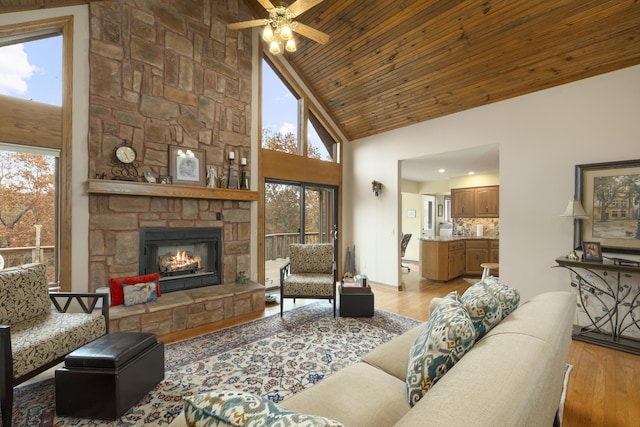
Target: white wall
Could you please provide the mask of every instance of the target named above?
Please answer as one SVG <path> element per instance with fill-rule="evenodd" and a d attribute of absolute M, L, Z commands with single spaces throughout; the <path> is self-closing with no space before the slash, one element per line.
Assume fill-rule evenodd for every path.
<path fill-rule="evenodd" d="M 89 42 L 89 30 L 88 5 L 81 6 L 53 8 L 34 11 L 5 14 L 0 14 L 0 26 L 57 17 L 72 16 L 74 20 L 73 37 L 73 75 L 72 134 L 71 197 L 73 222 L 72 227 L 72 291 L 88 291 L 88 268 L 89 264 L 88 253 L 88 231 L 89 217 L 88 196 L 84 187 L 88 176 L 88 149 L 87 140 L 88 132 L 89 66 L 88 62 Z"/>
<path fill-rule="evenodd" d="M 559 216 L 574 193 L 574 166 L 580 164 L 640 158 L 640 121 L 637 116 L 640 106 L 640 65 L 414 125 L 345 144 L 345 194 L 344 243 L 357 245 L 361 269 L 372 281 L 397 286 L 400 278 L 397 230 L 399 222 L 400 195 L 398 189 L 398 162 L 403 159 L 463 149 L 474 146 L 499 143 L 500 148 L 500 274 L 502 281 L 518 288 L 524 299 L 545 291 L 569 289 L 567 271 L 553 268 L 556 258 L 566 254 L 573 245 L 572 224 Z M 380 198 L 372 197 L 369 182 L 374 179 L 384 182 L 385 188 Z"/>

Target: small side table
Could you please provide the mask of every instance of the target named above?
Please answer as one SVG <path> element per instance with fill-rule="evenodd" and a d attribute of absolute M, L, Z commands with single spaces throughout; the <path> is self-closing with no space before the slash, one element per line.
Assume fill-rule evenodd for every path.
<path fill-rule="evenodd" d="M 360 288 L 343 288 L 341 284 L 339 287 L 339 303 L 340 307 L 339 312 L 341 317 L 372 317 L 374 313 L 374 295 L 370 287 Z"/>

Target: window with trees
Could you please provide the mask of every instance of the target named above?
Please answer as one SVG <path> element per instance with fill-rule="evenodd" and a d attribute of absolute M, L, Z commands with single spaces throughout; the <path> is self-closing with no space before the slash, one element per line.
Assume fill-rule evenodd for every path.
<path fill-rule="evenodd" d="M 336 142 L 314 114 L 308 109 L 306 100 L 295 92 L 265 58 L 262 65 L 262 104 L 261 108 L 262 118 L 262 148 L 294 154 L 327 161 L 334 161 L 337 148 Z"/>
<path fill-rule="evenodd" d="M 61 151 L 64 145 L 62 135 L 62 97 L 63 28 L 67 26 L 67 21 L 52 20 L 47 23 L 33 23 L 39 30 L 34 33 L 30 32 L 30 24 L 7 29 L 2 33 L 11 35 L 4 39 L 0 36 L 0 72 L 4 75 L 0 87 L 0 102 L 6 125 L 0 135 L 0 249 L 0 264 L 6 267 L 33 262 L 44 263 L 47 267 L 47 278 L 50 283 L 59 283 L 60 239 L 60 212 L 59 169 Z M 38 118 L 37 125 L 33 125 L 33 116 Z"/>

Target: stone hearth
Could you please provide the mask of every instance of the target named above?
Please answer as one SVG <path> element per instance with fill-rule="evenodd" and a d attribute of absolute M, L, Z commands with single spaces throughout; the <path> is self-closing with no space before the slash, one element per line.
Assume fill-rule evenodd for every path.
<path fill-rule="evenodd" d="M 173 292 L 163 295 L 155 302 L 136 305 L 128 307 L 122 305 L 111 307 L 109 312 L 110 322 L 110 332 L 128 331 L 151 332 L 160 335 L 164 335 L 248 314 L 264 311 L 265 305 L 265 287 L 250 280 L 246 285 L 227 284 Z"/>

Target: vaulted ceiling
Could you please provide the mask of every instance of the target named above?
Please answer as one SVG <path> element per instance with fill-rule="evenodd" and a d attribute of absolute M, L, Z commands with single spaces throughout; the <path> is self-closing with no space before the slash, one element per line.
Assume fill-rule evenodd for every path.
<path fill-rule="evenodd" d="M 323 46 L 296 34 L 298 51 L 285 54 L 292 65 L 307 83 L 349 139 L 361 138 L 483 105 L 634 65 L 640 64 L 640 0 L 324 0 L 301 15 L 297 20 L 330 35 L 330 41 Z M 0 0 L 1 12 L 84 3 L 96 0 Z M 243 0 L 257 19 L 267 17 L 265 9 L 255 0 Z"/>
<path fill-rule="evenodd" d="M 600 0 L 325 0 L 301 15 L 297 20 L 330 35 L 330 41 L 323 46 L 296 34 L 297 52 L 285 54 L 292 65 L 306 81 L 350 140 L 360 138 L 622 68 L 640 63 L 640 5 L 638 1 Z M 257 0 L 244 0 L 257 19 L 268 16 Z"/>

